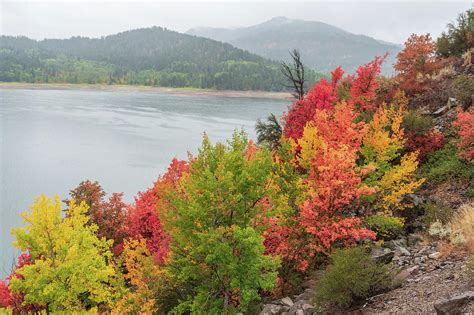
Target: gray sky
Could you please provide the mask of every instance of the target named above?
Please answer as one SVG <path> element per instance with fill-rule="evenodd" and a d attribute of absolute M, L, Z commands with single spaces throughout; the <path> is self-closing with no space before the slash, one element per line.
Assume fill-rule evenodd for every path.
<path fill-rule="evenodd" d="M 437 1 L 391 1 L 379 0 L 370 2 L 353 0 L 339 1 L 238 1 L 203 1 L 199 0 L 189 1 L 98 1 L 11 1 L 0 0 L 0 34 L 5 35 L 24 35 L 35 39 L 52 38 L 67 38 L 76 35 L 94 37 L 112 34 L 126 30 L 157 25 L 183 32 L 193 27 L 200 26 L 227 27 L 247 26 L 257 24 L 276 16 L 322 21 L 342 28 L 354 33 L 361 34 L 396 43 L 402 43 L 412 33 L 424 33 L 429 32 L 435 37 L 443 31 L 447 23 L 455 20 L 457 14 L 471 7 L 471 0 Z"/>

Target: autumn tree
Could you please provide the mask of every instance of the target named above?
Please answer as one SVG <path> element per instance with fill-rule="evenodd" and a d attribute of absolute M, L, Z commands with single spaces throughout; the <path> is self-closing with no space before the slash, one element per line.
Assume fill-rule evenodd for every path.
<path fill-rule="evenodd" d="M 70 195 L 71 199 L 65 201 L 68 203 L 73 200 L 78 204 L 85 202 L 89 209 L 87 213 L 90 218 L 89 223 L 98 225 L 97 234 L 98 236 L 113 240 L 115 248 L 118 250 L 126 234 L 126 230 L 125 226 L 126 220 L 126 214 L 127 204 L 122 201 L 123 193 L 113 193 L 108 200 L 105 199 L 106 193 L 97 181 L 93 182 L 88 180 L 82 182 L 74 189 L 70 191 Z"/>
<path fill-rule="evenodd" d="M 142 239 L 146 239 L 146 246 L 148 250 L 154 258 L 156 263 L 160 264 L 163 263 L 169 252 L 169 247 L 170 237 L 164 230 L 159 216 L 157 206 L 158 208 L 157 195 L 153 189 L 149 189 L 148 191 L 138 193 L 138 195 L 135 199 L 135 204 L 129 207 L 127 221 L 128 236 L 137 240 Z"/>
<path fill-rule="evenodd" d="M 308 122 L 312 120 L 317 109 L 328 109 L 332 108 L 338 99 L 337 90 L 337 86 L 344 73 L 342 69 L 339 67 L 332 72 L 332 76 L 331 83 L 324 78 L 321 79 L 312 87 L 304 98 L 300 99 L 291 105 L 288 112 L 284 117 L 285 127 L 283 132 L 285 137 L 294 139 L 298 139 L 302 136 L 304 128 Z"/>
<path fill-rule="evenodd" d="M 276 258 L 264 255 L 263 239 L 260 226 L 257 222 L 258 214 L 263 211 L 260 201 L 269 194 L 268 181 L 271 173 L 272 161 L 269 151 L 262 149 L 248 151 L 249 144 L 246 136 L 241 132 L 234 135 L 227 145 L 220 143 L 212 145 L 206 135 L 197 156 L 190 164 L 188 173 L 181 179 L 178 193 L 171 199 L 169 208 L 164 214 L 165 226 L 172 236 L 171 246 L 172 252 L 168 267 L 180 282 L 185 295 L 174 311 L 197 313 L 228 313 L 246 310 L 250 302 L 259 299 L 259 289 L 272 289 L 276 282 L 276 269 L 279 263 Z"/>
<path fill-rule="evenodd" d="M 121 255 L 126 272 L 125 277 L 129 284 L 126 291 L 118 302 L 114 306 L 112 310 L 112 314 L 154 314 L 158 309 L 156 298 L 157 287 L 163 271 L 155 262 L 153 257 L 147 247 L 145 239 L 136 240 L 132 239 L 124 241 L 124 250 Z"/>
<path fill-rule="evenodd" d="M 422 35 L 412 34 L 405 43 L 404 49 L 397 54 L 397 61 L 394 67 L 397 72 L 397 79 L 402 89 L 410 95 L 416 94 L 422 92 L 424 88 L 423 80 L 426 79 L 427 75 L 431 75 L 439 69 L 440 65 L 436 58 L 435 52 L 436 46 L 429 34 Z"/>
<path fill-rule="evenodd" d="M 377 95 L 376 91 L 380 86 L 380 79 L 381 67 L 387 55 L 382 57 L 378 57 L 366 64 L 361 66 L 357 69 L 353 80 L 352 81 L 350 89 L 351 98 L 355 105 L 362 111 L 372 111 L 376 110 L 378 103 L 377 105 L 376 99 Z"/>
<path fill-rule="evenodd" d="M 314 123 L 306 126 L 303 136 L 298 142 L 301 147 L 301 159 L 307 159 L 305 163 L 299 163 L 308 167 L 308 177 L 301 182 L 306 199 L 300 206 L 299 220 L 307 232 L 314 237 L 311 246 L 315 253 L 329 250 L 333 243 L 340 241 L 357 241 L 362 238 L 373 237 L 373 232 L 363 228 L 359 218 L 345 215 L 345 207 L 351 205 L 362 196 L 375 192 L 361 182 L 367 171 L 357 165 L 358 152 L 360 148 L 365 131 L 364 123 L 356 123 L 355 119 L 357 114 L 354 110 L 352 104 L 343 102 L 336 105 L 334 110 L 321 110 L 316 113 Z M 312 140 L 311 145 L 306 145 Z"/>
<path fill-rule="evenodd" d="M 71 190 L 69 194 L 71 199 L 75 200 L 79 205 L 82 201 L 86 203 L 88 207 L 88 214 L 93 218 L 98 210 L 106 194 L 102 187 L 98 181 L 93 181 L 87 180 L 81 182 L 77 187 Z M 67 203 L 70 201 L 66 200 L 65 202 Z"/>
<path fill-rule="evenodd" d="M 24 294 L 25 303 L 45 305 L 48 311 L 79 311 L 98 306 L 103 303 L 107 304 L 117 295 L 120 288 L 120 277 L 116 278 L 116 270 L 112 264 L 112 255 L 109 249 L 111 242 L 104 239 L 99 239 L 95 234 L 98 227 L 94 224 L 88 224 L 89 219 L 86 215 L 88 207 L 84 202 L 78 205 L 72 200 L 69 204 L 66 218 L 61 218 L 61 207 L 59 198 L 55 197 L 54 201 L 42 195 L 35 200 L 30 213 L 23 213 L 22 217 L 27 226 L 13 229 L 12 234 L 16 237 L 15 246 L 23 251 L 28 251 L 31 255 L 32 262 L 23 266 L 16 271 L 19 276 L 11 279 L 10 287 L 12 291 Z"/>

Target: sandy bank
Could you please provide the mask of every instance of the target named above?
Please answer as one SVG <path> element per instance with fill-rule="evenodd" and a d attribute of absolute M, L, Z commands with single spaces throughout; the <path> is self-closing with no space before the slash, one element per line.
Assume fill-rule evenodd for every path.
<path fill-rule="evenodd" d="M 168 93 L 178 95 L 214 96 L 229 97 L 269 98 L 276 99 L 291 99 L 290 93 L 280 92 L 258 91 L 244 91 L 222 90 L 201 89 L 189 88 L 176 88 L 126 85 L 114 85 L 92 84 L 74 84 L 52 83 L 10 83 L 0 82 L 0 89 L 22 89 L 45 90 L 79 90 L 102 91 L 120 91 L 162 93 Z"/>

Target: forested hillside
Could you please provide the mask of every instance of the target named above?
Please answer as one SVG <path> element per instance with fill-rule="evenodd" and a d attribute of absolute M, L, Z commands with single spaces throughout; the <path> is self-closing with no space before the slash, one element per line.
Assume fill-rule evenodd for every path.
<path fill-rule="evenodd" d="M 51 39 L 37 41 L 22 37 L 13 37 L 1 36 L 0 41 L 0 81 L 9 82 L 15 81 L 28 82 L 127 84 L 135 84 L 174 87 L 187 87 L 244 90 L 262 90 L 279 91 L 285 89 L 285 80 L 279 69 L 279 63 L 269 61 L 256 55 L 213 40 L 183 34 L 158 27 L 129 31 L 97 39 L 78 37 L 63 40 Z M 314 82 L 319 77 L 314 71 L 308 71 L 307 75 L 310 82 Z"/>
<path fill-rule="evenodd" d="M 274 60 L 289 61 L 288 51 L 294 48 L 298 48 L 308 66 L 319 71 L 328 72 L 339 65 L 350 72 L 355 71 L 359 65 L 367 62 L 375 57 L 390 53 L 382 69 L 384 73 L 388 74 L 393 72 L 392 64 L 394 63 L 396 55 L 401 48 L 399 45 L 382 42 L 367 36 L 354 34 L 334 26 L 325 23 L 314 21 L 307 21 L 278 17 L 254 26 L 231 29 L 201 27 L 190 30 L 186 33 L 205 37 L 229 43 L 235 46 Z"/>

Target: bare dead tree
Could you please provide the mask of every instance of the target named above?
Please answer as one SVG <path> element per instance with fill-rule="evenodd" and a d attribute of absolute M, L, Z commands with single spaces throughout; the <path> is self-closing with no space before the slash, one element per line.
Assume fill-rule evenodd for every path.
<path fill-rule="evenodd" d="M 301 55 L 297 49 L 293 49 L 290 53 L 292 59 L 292 63 L 286 64 L 288 63 L 283 62 L 281 66 L 281 70 L 283 74 L 292 84 L 286 87 L 294 89 L 292 94 L 295 98 L 300 99 L 304 96 L 306 92 L 304 87 L 305 83 L 305 73 L 304 66 L 301 60 Z"/>

